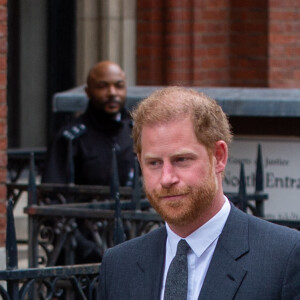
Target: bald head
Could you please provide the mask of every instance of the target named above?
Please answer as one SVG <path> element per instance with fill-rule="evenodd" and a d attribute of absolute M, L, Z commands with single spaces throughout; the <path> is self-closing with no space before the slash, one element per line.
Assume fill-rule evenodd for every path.
<path fill-rule="evenodd" d="M 115 115 L 124 107 L 126 95 L 126 78 L 124 72 L 119 65 L 113 62 L 109 61 L 103 61 L 94 65 L 88 74 L 87 81 L 87 86 L 85 90 L 89 99 L 92 103 L 95 108 L 103 111 L 108 114 Z"/>

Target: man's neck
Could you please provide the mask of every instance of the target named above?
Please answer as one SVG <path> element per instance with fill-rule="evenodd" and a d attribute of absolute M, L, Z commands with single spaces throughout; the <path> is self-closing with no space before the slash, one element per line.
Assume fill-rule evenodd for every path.
<path fill-rule="evenodd" d="M 183 226 L 177 226 L 172 224 L 168 224 L 171 230 L 179 236 L 183 238 L 185 238 L 191 234 L 207 222 L 217 214 L 222 208 L 225 202 L 225 199 L 223 194 L 216 200 L 218 201 L 213 201 L 212 205 L 211 205 L 203 212 L 199 216 L 199 217 L 192 222 L 187 224 Z"/>

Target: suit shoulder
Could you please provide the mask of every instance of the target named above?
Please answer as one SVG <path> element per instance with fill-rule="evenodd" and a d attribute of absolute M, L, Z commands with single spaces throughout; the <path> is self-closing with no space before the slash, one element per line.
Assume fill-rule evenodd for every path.
<path fill-rule="evenodd" d="M 124 256 L 132 256 L 134 252 L 135 254 L 141 253 L 142 255 L 145 251 L 149 250 L 166 239 L 166 230 L 164 226 L 152 231 L 146 234 L 132 239 L 124 242 L 109 249 L 105 253 L 104 258 L 109 257 L 115 256 L 120 258 Z"/>
<path fill-rule="evenodd" d="M 234 216 L 232 224 L 233 223 L 235 223 L 234 227 L 238 221 L 239 224 L 243 223 L 245 224 L 249 223 L 249 229 L 258 233 L 267 234 L 278 236 L 285 236 L 288 238 L 293 238 L 299 241 L 300 237 L 300 232 L 297 230 L 290 228 L 286 226 L 280 225 L 264 219 L 248 214 L 245 213 L 233 206 L 231 209 L 232 216 Z"/>
<path fill-rule="evenodd" d="M 269 221 L 252 216 L 248 216 L 249 222 L 249 234 L 251 234 L 258 240 L 262 241 L 266 241 L 275 247 L 280 247 L 281 246 L 287 250 L 294 248 L 297 244 L 300 248 L 300 232 L 295 229 L 289 228 L 286 226 L 276 224 Z"/>
<path fill-rule="evenodd" d="M 243 248 L 246 252 L 249 247 L 253 249 L 259 249 L 257 250 L 266 252 L 271 251 L 276 252 L 279 256 L 284 253 L 286 257 L 296 246 L 296 248 L 300 247 L 300 232 L 294 229 L 272 223 L 268 221 L 245 213 L 233 206 L 232 205 L 231 211 L 227 220 L 220 238 L 221 244 L 231 251 L 232 255 L 235 256 L 240 252 L 236 248 Z M 238 241 L 240 247 L 236 247 Z"/>

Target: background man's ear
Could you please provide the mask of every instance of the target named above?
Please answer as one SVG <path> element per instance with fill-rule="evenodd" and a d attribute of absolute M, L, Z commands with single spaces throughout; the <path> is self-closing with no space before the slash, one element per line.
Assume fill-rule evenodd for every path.
<path fill-rule="evenodd" d="M 228 147 L 226 143 L 222 140 L 216 142 L 214 152 L 214 156 L 216 160 L 216 163 L 215 168 L 217 173 L 222 173 L 225 169 L 227 163 L 228 155 Z"/>

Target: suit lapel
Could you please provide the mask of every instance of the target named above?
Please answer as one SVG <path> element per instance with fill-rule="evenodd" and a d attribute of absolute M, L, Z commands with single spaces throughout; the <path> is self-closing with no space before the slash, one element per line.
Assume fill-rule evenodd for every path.
<path fill-rule="evenodd" d="M 225 299 L 223 300 L 233 299 L 247 272 L 241 265 L 238 260 L 241 257 L 249 251 L 248 228 L 248 220 L 243 213 L 233 206 L 231 206 L 231 210 L 223 230 L 220 236 L 206 276 L 204 282 L 199 298 L 200 299 Z"/>
<path fill-rule="evenodd" d="M 148 300 L 159 299 L 160 295 L 163 272 L 164 268 L 165 252 L 166 237 L 167 237 L 165 226 L 156 230 L 156 232 L 152 232 L 149 236 L 143 243 L 142 251 L 138 252 L 141 253 L 136 258 L 136 269 L 135 278 L 131 281 L 133 285 L 131 289 L 134 293 L 130 299 L 143 299 Z"/>

